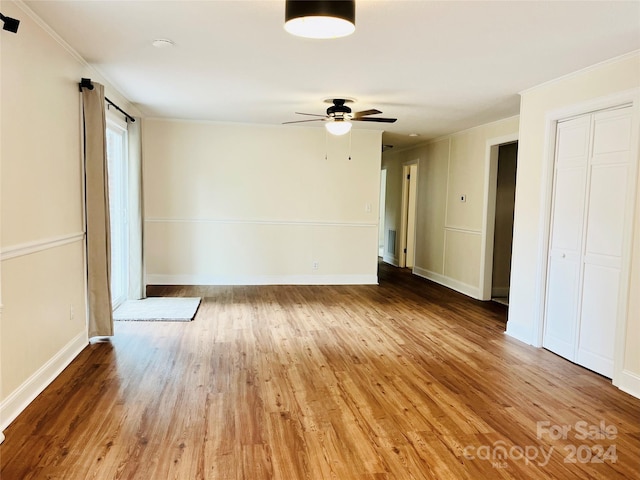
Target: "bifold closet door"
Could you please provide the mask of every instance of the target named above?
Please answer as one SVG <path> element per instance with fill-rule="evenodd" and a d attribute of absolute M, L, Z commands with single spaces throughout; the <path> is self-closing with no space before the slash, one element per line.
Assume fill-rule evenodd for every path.
<path fill-rule="evenodd" d="M 625 238 L 629 233 L 630 225 L 626 225 L 632 203 L 631 191 L 633 186 L 632 116 L 630 107 L 591 114 L 558 124 L 556 147 L 556 159 L 549 259 L 548 264 L 544 346 L 558 354 L 608 377 L 612 377 L 616 326 L 620 313 L 622 278 Z"/>
<path fill-rule="evenodd" d="M 554 192 L 552 206 L 551 231 L 547 277 L 547 290 L 544 338 L 543 343 L 544 347 L 570 360 L 575 361 L 575 349 L 578 324 L 578 314 L 580 299 L 580 279 L 587 172 L 589 160 L 591 119 L 587 116 L 572 120 L 558 123 L 556 138 L 556 155 L 554 181 Z"/>
<path fill-rule="evenodd" d="M 632 117 L 630 108 L 597 113 L 593 115 L 593 139 L 590 163 L 590 180 L 586 219 L 583 263 L 582 300 L 576 362 L 608 377 L 612 378 L 616 323 L 619 318 L 620 295 L 624 241 L 629 226 L 625 225 L 628 210 L 631 206 L 630 192 L 633 185 L 632 170 Z"/>

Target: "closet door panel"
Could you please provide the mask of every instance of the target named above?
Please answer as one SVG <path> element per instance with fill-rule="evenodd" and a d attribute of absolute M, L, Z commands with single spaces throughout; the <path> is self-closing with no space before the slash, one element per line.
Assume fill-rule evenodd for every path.
<path fill-rule="evenodd" d="M 587 194 L 586 230 L 583 266 L 582 304 L 578 323 L 579 333 L 576 357 L 578 363 L 607 377 L 613 377 L 616 324 L 620 321 L 621 283 L 625 238 L 628 233 L 625 225 L 632 200 L 630 195 L 632 171 L 631 167 L 632 119 L 629 109 L 620 109 L 593 114 L 593 151 L 590 161 L 589 187 Z"/>
<path fill-rule="evenodd" d="M 625 206 L 627 195 L 627 189 L 628 165 L 593 165 L 591 173 L 591 183 L 589 193 L 585 255 L 590 256 L 603 256 L 614 257 L 619 260 L 622 254 L 624 228 L 626 212 Z"/>
<path fill-rule="evenodd" d="M 552 223 L 551 252 L 556 252 L 560 250 L 567 254 L 580 255 L 584 217 L 585 187 L 587 166 L 559 169 L 556 174 L 554 209 Z"/>
<path fill-rule="evenodd" d="M 548 276 L 547 312 L 544 336 L 544 347 L 570 360 L 575 360 L 575 343 L 577 328 L 579 297 L 579 278 L 580 270 L 578 261 L 565 259 L 560 255 L 551 255 Z"/>
<path fill-rule="evenodd" d="M 577 363 L 610 378 L 613 374 L 613 365 L 615 338 L 616 320 L 618 313 L 618 296 L 620 280 L 619 269 L 593 264 L 585 264 L 583 292 L 578 344 Z"/>
<path fill-rule="evenodd" d="M 590 120 L 586 118 L 579 118 L 558 124 L 556 140 L 556 157 L 551 225 L 551 233 L 547 275 L 547 292 L 545 309 L 545 327 L 543 341 L 543 347 L 574 361 L 577 331 L 580 283 L 581 258 L 590 131 Z"/>
<path fill-rule="evenodd" d="M 556 139 L 556 168 L 562 168 L 575 163 L 583 165 L 588 157 L 589 150 L 590 128 L 590 116 L 585 116 L 574 119 L 558 123 Z"/>
<path fill-rule="evenodd" d="M 632 129 L 633 123 L 630 108 L 602 112 L 595 114 L 594 126 L 593 159 L 593 163 L 626 163 L 628 160 L 628 155 L 632 142 Z"/>

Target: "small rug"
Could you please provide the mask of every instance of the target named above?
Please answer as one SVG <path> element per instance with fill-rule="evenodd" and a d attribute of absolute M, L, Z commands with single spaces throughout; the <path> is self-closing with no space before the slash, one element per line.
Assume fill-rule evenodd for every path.
<path fill-rule="evenodd" d="M 114 321 L 191 321 L 195 315 L 201 301 L 201 297 L 150 297 L 142 300 L 129 300 L 125 302 L 116 309 L 114 313 Z"/>

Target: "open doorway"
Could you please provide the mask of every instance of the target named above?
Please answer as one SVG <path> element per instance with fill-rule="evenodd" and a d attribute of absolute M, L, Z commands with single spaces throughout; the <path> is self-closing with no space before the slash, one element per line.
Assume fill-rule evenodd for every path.
<path fill-rule="evenodd" d="M 111 294 L 112 306 L 114 310 L 127 299 L 129 274 L 128 269 L 129 242 L 128 221 L 128 181 L 127 124 L 119 119 L 109 117 L 107 121 L 106 136 L 106 146 L 108 166 L 110 230 L 111 234 Z"/>
<path fill-rule="evenodd" d="M 387 171 L 386 169 L 382 169 L 380 177 L 380 189 L 379 212 L 379 224 L 378 233 L 379 253 L 379 257 L 384 257 L 385 237 L 385 225 L 386 203 L 386 193 Z"/>
<path fill-rule="evenodd" d="M 495 210 L 491 296 L 492 300 L 502 304 L 508 305 L 509 297 L 514 217 L 516 178 L 518 142 L 499 145 L 496 189 Z"/>
<path fill-rule="evenodd" d="M 484 209 L 485 214 L 483 226 L 480 289 L 481 300 L 493 300 L 508 305 L 512 247 L 516 181 L 518 139 L 517 134 L 487 140 Z"/>

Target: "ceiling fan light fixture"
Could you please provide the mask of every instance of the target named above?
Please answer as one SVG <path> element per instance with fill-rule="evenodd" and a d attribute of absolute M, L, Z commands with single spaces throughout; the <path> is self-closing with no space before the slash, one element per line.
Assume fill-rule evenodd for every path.
<path fill-rule="evenodd" d="M 286 0 L 285 11 L 285 30 L 294 35 L 309 38 L 324 39 L 344 37 L 352 34 L 355 30 L 355 0 Z"/>
<path fill-rule="evenodd" d="M 332 120 L 334 121 L 329 121 L 325 123 L 325 127 L 327 131 L 333 135 L 339 136 L 348 133 L 351 129 L 352 125 L 351 122 L 343 120 Z"/>

